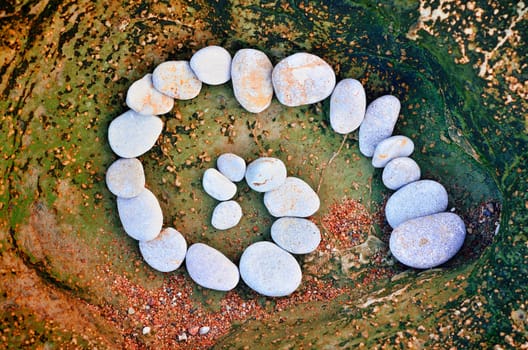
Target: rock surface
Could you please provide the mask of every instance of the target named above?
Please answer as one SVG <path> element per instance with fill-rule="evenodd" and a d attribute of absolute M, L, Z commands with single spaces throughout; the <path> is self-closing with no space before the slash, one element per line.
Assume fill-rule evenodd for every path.
<path fill-rule="evenodd" d="M 244 177 L 246 172 L 246 164 L 244 159 L 237 155 L 232 153 L 224 153 L 218 157 L 216 165 L 219 171 L 231 181 L 238 182 L 245 178 Z"/>
<path fill-rule="evenodd" d="M 385 166 L 388 162 L 395 158 L 400 157 L 406 157 L 412 154 L 414 150 L 414 145 L 413 141 L 409 138 L 405 136 L 398 135 L 387 138 L 383 140 L 376 146 L 375 151 L 372 158 L 372 163 L 373 167 L 377 168 L 381 168 Z"/>
<path fill-rule="evenodd" d="M 335 86 L 336 82 L 335 74 L 331 66 L 319 57 L 308 53 L 296 53 L 281 60 L 274 68 L 272 74 L 272 80 L 275 93 L 277 98 L 281 104 L 292 107 L 315 103 L 323 100 L 331 94 Z"/>
<path fill-rule="evenodd" d="M 280 159 L 268 157 L 261 157 L 250 163 L 247 168 L 245 176 L 248 186 L 252 189 L 258 192 L 265 192 L 273 190 L 282 185 L 286 179 L 287 175 L 286 167 Z"/>
<path fill-rule="evenodd" d="M 275 221 L 271 227 L 271 236 L 273 240 L 279 247 L 293 254 L 307 254 L 315 250 L 318 246 L 321 240 L 321 236 L 319 228 L 311 221 L 306 219 L 293 217 L 284 217 Z"/>
<path fill-rule="evenodd" d="M 168 112 L 174 107 L 174 99 L 163 94 L 154 88 L 152 81 L 152 74 L 147 74 L 142 78 L 134 82 L 128 89 L 126 97 L 126 103 L 128 107 L 140 114 L 145 115 L 160 115 Z"/>
<path fill-rule="evenodd" d="M 240 274 L 243 280 L 250 288 L 263 295 L 273 297 L 280 297 L 289 295 L 297 289 L 301 282 L 302 278 L 302 273 L 299 264 L 292 255 L 271 242 L 262 241 L 250 245 L 243 253 L 240 259 Z"/>
<path fill-rule="evenodd" d="M 421 217 L 404 222 L 392 231 L 389 244 L 390 249 L 395 258 L 402 263 L 413 268 L 424 269 L 432 268 L 442 264 L 450 259 L 459 251 L 463 244 L 466 233 L 466 229 L 463 221 L 458 215 L 451 213 L 440 213 L 432 215 Z"/>
<path fill-rule="evenodd" d="M 170 272 L 179 268 L 185 259 L 187 248 L 187 244 L 185 239 L 182 234 L 173 228 L 164 228 L 157 237 L 149 241 L 143 241 L 139 243 L 139 249 L 145 261 L 154 269 L 161 272 Z"/>
<path fill-rule="evenodd" d="M 240 221 L 243 215 L 241 206 L 235 201 L 232 200 L 219 203 L 215 208 L 212 215 L 211 223 L 214 228 L 221 230 L 226 230 L 236 226 Z"/>
<path fill-rule="evenodd" d="M 242 49 L 237 52 L 233 58 L 231 66 L 231 76 L 233 87 L 235 97 L 242 107 L 253 113 L 259 113 L 270 106 L 273 95 L 272 74 L 273 66 L 266 54 L 261 51 L 253 49 Z"/>
<path fill-rule="evenodd" d="M 384 168 L 382 175 L 382 180 L 384 185 L 388 188 L 392 190 L 396 190 L 403 186 L 420 179 L 421 175 L 420 167 L 413 159 L 406 157 L 400 157 L 391 160 Z"/>
<path fill-rule="evenodd" d="M 264 198 L 264 203 L 270 214 L 276 217 L 284 217 L 288 216 L 295 217 L 307 217 L 313 215 L 319 209 L 320 203 L 319 197 L 311 187 L 304 181 L 295 177 L 288 177 L 281 186 L 274 190 L 265 193 Z"/>
<path fill-rule="evenodd" d="M 125 198 L 130 198 L 138 196 L 143 191 L 145 184 L 145 176 L 142 164 L 138 159 L 134 158 L 127 159 L 122 157 L 111 164 L 106 173 L 106 183 L 109 190 L 118 197 Z"/>
<path fill-rule="evenodd" d="M 231 77 L 231 56 L 227 50 L 219 46 L 212 45 L 212 46 L 205 47 L 197 51 L 190 60 L 190 64 L 191 68 L 199 80 L 209 85 L 220 85 L 229 81 Z"/>
<path fill-rule="evenodd" d="M 167 61 L 158 65 L 153 72 L 152 76 L 152 80 L 154 88 L 165 95 L 175 99 L 184 100 L 191 99 L 199 95 L 203 83 L 198 79 L 192 70 L 188 61 Z"/>
<path fill-rule="evenodd" d="M 140 241 L 149 241 L 158 236 L 161 230 L 163 222 L 163 216 L 161 208 L 157 199 L 153 193 L 145 188 L 138 196 L 128 199 L 117 197 L 117 206 L 120 219 L 126 233 L 133 238 Z"/>
<path fill-rule="evenodd" d="M 235 288 L 239 281 L 239 272 L 237 266 L 219 251 L 203 243 L 195 243 L 189 247 L 186 257 L 186 267 L 189 274 L 193 281 L 205 288 L 222 291 L 228 291 Z"/>
<path fill-rule="evenodd" d="M 216 199 L 220 201 L 225 201 L 231 199 L 236 193 L 237 189 L 236 185 L 216 169 L 210 168 L 205 171 L 203 176 L 202 183 L 204 189 L 207 194 Z"/>
<path fill-rule="evenodd" d="M 153 147 L 163 128 L 163 123 L 160 118 L 153 116 L 144 116 L 137 113 L 135 111 L 129 110 L 116 118 L 111 122 L 108 131 L 108 141 L 114 153 L 124 158 L 135 158 L 145 153 Z"/>
<path fill-rule="evenodd" d="M 391 227 L 395 228 L 404 222 L 412 219 L 437 213 L 445 211 L 448 204 L 448 194 L 444 187 L 438 182 L 431 180 L 420 180 L 409 184 L 401 188 L 392 195 L 387 201 L 385 209 L 386 218 Z"/>
<path fill-rule="evenodd" d="M 365 116 L 366 104 L 366 96 L 365 91 L 361 83 L 354 79 L 344 79 L 337 84 L 331 96 L 330 103 L 330 123 L 333 130 L 340 134 L 347 134 L 359 128 Z"/>

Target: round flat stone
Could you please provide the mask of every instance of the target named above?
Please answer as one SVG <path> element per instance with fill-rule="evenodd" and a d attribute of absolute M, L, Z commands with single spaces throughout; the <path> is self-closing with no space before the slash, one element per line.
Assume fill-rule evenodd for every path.
<path fill-rule="evenodd" d="M 332 93 L 336 83 L 336 79 L 335 74 L 331 66 L 318 56 L 307 53 L 296 53 L 281 60 L 274 68 L 272 74 L 272 80 L 275 93 L 277 98 L 281 104 L 292 107 L 316 103 L 325 99 Z"/>
<path fill-rule="evenodd" d="M 106 173 L 106 183 L 109 190 L 118 197 L 127 198 L 131 198 L 139 195 L 143 191 L 145 184 L 145 174 L 141 162 L 135 158 L 125 159 L 122 158 L 117 160 L 111 164 Z"/>
<path fill-rule="evenodd" d="M 219 203 L 215 208 L 213 212 L 211 222 L 213 227 L 220 230 L 226 230 L 236 226 L 241 219 L 243 214 L 241 206 L 235 201 L 232 200 Z"/>
<path fill-rule="evenodd" d="M 191 58 L 190 63 L 191 68 L 199 80 L 209 85 L 220 85 L 225 83 L 231 79 L 231 56 L 228 51 L 221 47 L 213 45 L 198 50 Z"/>
<path fill-rule="evenodd" d="M 466 234 L 466 229 L 463 220 L 455 214 L 451 213 L 440 213 L 432 215 L 426 216 L 410 220 L 403 223 L 393 230 L 389 243 L 390 249 L 395 258 L 402 263 L 413 268 L 424 269 L 432 268 L 440 265 L 451 259 L 462 247 Z"/>
<path fill-rule="evenodd" d="M 318 246 L 321 240 L 321 236 L 319 228 L 311 221 L 307 219 L 292 217 L 283 217 L 275 221 L 271 227 L 271 236 L 274 242 L 283 249 L 293 254 L 307 254 L 313 252 Z"/>
<path fill-rule="evenodd" d="M 406 157 L 399 157 L 391 160 L 385 167 L 382 174 L 382 180 L 384 185 L 388 188 L 392 190 L 396 190 L 403 186 L 420 179 L 421 175 L 420 167 L 413 159 Z"/>
<path fill-rule="evenodd" d="M 129 110 L 116 118 L 111 122 L 108 131 L 108 141 L 113 152 L 123 158 L 135 158 L 145 153 L 153 147 L 163 128 L 163 123 L 161 119 L 157 117 L 140 115 L 134 111 Z"/>
<path fill-rule="evenodd" d="M 262 157 L 255 160 L 248 165 L 245 176 L 248 186 L 252 189 L 258 192 L 265 192 L 273 190 L 283 184 L 286 179 L 287 175 L 286 167 L 280 159 L 269 157 Z"/>
<path fill-rule="evenodd" d="M 174 99 L 161 93 L 154 88 L 152 81 L 152 74 L 146 74 L 144 77 L 134 82 L 128 89 L 126 97 L 126 103 L 128 107 L 140 114 L 145 115 L 159 115 L 167 113 L 174 107 Z"/>
<path fill-rule="evenodd" d="M 387 202 L 385 209 L 386 218 L 391 227 L 395 228 L 404 222 L 415 218 L 429 215 L 445 211 L 448 204 L 448 194 L 444 187 L 438 182 L 431 180 L 421 180 L 408 184 L 401 188 L 392 195 Z"/>
<path fill-rule="evenodd" d="M 117 206 L 120 219 L 126 233 L 133 238 L 140 241 L 149 241 L 155 238 L 160 233 L 163 222 L 163 216 L 161 208 L 157 199 L 153 193 L 145 188 L 138 196 L 128 199 L 117 197 Z"/>
<path fill-rule="evenodd" d="M 139 243 L 140 251 L 145 261 L 154 269 L 161 272 L 170 272 L 179 268 L 185 259 L 187 248 L 187 244 L 185 239 L 182 234 L 173 228 L 164 228 L 155 239 L 148 241 L 143 241 Z"/>
<path fill-rule="evenodd" d="M 153 72 L 152 76 L 152 80 L 154 88 L 163 94 L 175 99 L 184 100 L 191 99 L 199 95 L 203 83 L 198 79 L 192 70 L 188 61 L 168 61 L 158 65 Z"/>
<path fill-rule="evenodd" d="M 232 153 L 224 153 L 218 157 L 217 162 L 217 167 L 220 172 L 230 180 L 234 182 L 238 182 L 245 178 L 244 177 L 246 172 L 246 164 L 244 159 L 237 155 Z"/>
<path fill-rule="evenodd" d="M 292 255 L 271 242 L 262 241 L 250 245 L 243 253 L 240 259 L 240 274 L 243 280 L 250 288 L 263 295 L 271 297 L 279 297 L 286 296 L 294 292 L 300 284 L 302 279 L 302 274 L 301 269 L 298 263 Z"/>
<path fill-rule="evenodd" d="M 385 166 L 388 162 L 395 158 L 400 157 L 406 157 L 412 154 L 414 150 L 414 145 L 413 141 L 409 138 L 405 136 L 398 135 L 396 136 L 392 136 L 381 141 L 376 147 L 374 154 L 372 158 L 372 163 L 373 167 L 377 168 L 381 168 Z"/>
<path fill-rule="evenodd" d="M 216 169 L 210 168 L 205 171 L 203 176 L 202 183 L 204 189 L 207 194 L 216 199 L 220 201 L 225 201 L 233 198 L 237 190 L 236 185 Z"/>
<path fill-rule="evenodd" d="M 372 156 L 378 143 L 391 136 L 398 118 L 401 106 L 400 101 L 394 96 L 390 95 L 386 95 L 378 98 L 371 102 L 367 108 L 364 119 L 359 129 L 359 147 L 362 154 L 368 157 Z"/>
<path fill-rule="evenodd" d="M 273 95 L 273 87 L 271 78 L 273 66 L 266 54 L 261 51 L 253 49 L 242 49 L 237 52 L 233 58 L 231 68 L 231 76 L 235 98 L 247 111 L 258 114 L 270 106 Z"/>
<path fill-rule="evenodd" d="M 203 243 L 195 243 L 189 247 L 186 257 L 186 267 L 189 274 L 193 281 L 205 288 L 221 291 L 228 291 L 235 288 L 239 281 L 239 272 L 237 266 L 219 251 Z"/>
<path fill-rule="evenodd" d="M 330 123 L 333 130 L 340 134 L 347 134 L 357 129 L 364 119 L 366 107 L 366 96 L 365 91 L 361 83 L 354 79 L 344 79 L 337 84 L 331 96 L 330 103 Z"/>
<path fill-rule="evenodd" d="M 313 215 L 320 208 L 320 201 L 318 196 L 314 190 L 304 181 L 295 177 L 288 177 L 281 186 L 274 190 L 265 193 L 264 198 L 264 203 L 270 214 L 276 217 L 284 217 L 288 216 L 295 217 L 307 217 Z"/>

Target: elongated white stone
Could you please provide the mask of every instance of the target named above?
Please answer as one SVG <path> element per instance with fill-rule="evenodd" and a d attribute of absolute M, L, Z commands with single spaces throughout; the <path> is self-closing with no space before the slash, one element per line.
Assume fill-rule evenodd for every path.
<path fill-rule="evenodd" d="M 153 72 L 152 79 L 154 88 L 163 94 L 175 99 L 184 100 L 191 99 L 199 95 L 203 83 L 198 79 L 192 70 L 188 61 L 167 61 L 158 65 Z"/>
<path fill-rule="evenodd" d="M 168 112 L 174 107 L 174 99 L 163 94 L 154 88 L 152 81 L 152 74 L 147 74 L 142 78 L 134 82 L 129 88 L 127 92 L 126 101 L 127 106 L 138 113 L 144 115 L 160 115 Z"/>
<path fill-rule="evenodd" d="M 396 190 L 412 182 L 419 180 L 421 176 L 421 172 L 420 168 L 416 162 L 412 159 L 407 157 L 400 157 L 392 160 L 385 166 L 382 175 L 382 180 L 385 186 L 390 189 Z"/>
<path fill-rule="evenodd" d="M 141 162 L 135 158 L 128 159 L 122 158 L 113 162 L 106 172 L 106 184 L 110 191 L 116 196 L 124 198 L 131 198 L 137 196 L 143 191 L 145 184 L 145 177 L 143 168 Z"/>
<path fill-rule="evenodd" d="M 261 157 L 250 163 L 247 168 L 245 177 L 247 183 L 250 188 L 258 192 L 265 192 L 273 190 L 283 184 L 286 179 L 287 175 L 286 167 L 280 159 L 269 157 Z"/>
<path fill-rule="evenodd" d="M 163 216 L 161 208 L 157 199 L 153 193 L 146 188 L 138 196 L 128 199 L 117 197 L 117 206 L 120 219 L 126 233 L 133 238 L 140 241 L 149 241 L 155 238 L 160 233 L 163 222 Z"/>
<path fill-rule="evenodd" d="M 140 251 L 144 259 L 152 268 L 161 272 L 170 272 L 179 268 L 184 261 L 187 249 L 187 244 L 185 239 L 182 234 L 173 228 L 164 228 L 157 237 L 149 241 L 143 241 L 139 243 Z"/>
<path fill-rule="evenodd" d="M 271 227 L 271 237 L 276 244 L 287 251 L 293 254 L 307 254 L 315 250 L 318 246 L 321 240 L 321 236 L 319 228 L 311 221 L 307 219 L 294 217 L 282 217 L 275 221 Z"/>
<path fill-rule="evenodd" d="M 283 217 L 287 216 L 296 217 L 307 217 L 313 215 L 319 209 L 320 203 L 319 197 L 313 189 L 304 181 L 295 177 L 288 177 L 281 186 L 274 190 L 265 193 L 264 198 L 264 203 L 270 214 L 276 217 Z"/>
<path fill-rule="evenodd" d="M 414 150 L 414 144 L 411 139 L 405 136 L 398 135 L 396 136 L 392 136 L 380 142 L 376 147 L 374 154 L 372 158 L 372 163 L 373 167 L 378 168 L 384 167 L 388 162 L 395 158 L 400 157 L 406 157 L 412 154 Z"/>
<path fill-rule="evenodd" d="M 233 198 L 236 193 L 237 189 L 235 184 L 217 170 L 212 168 L 206 170 L 203 176 L 202 183 L 204 189 L 207 194 L 216 199 L 220 201 L 225 201 Z"/>
<path fill-rule="evenodd" d="M 354 79 L 344 79 L 337 84 L 331 96 L 330 103 L 330 123 L 333 130 L 340 134 L 347 134 L 357 129 L 364 119 L 366 107 L 366 96 L 365 91 L 361 83 Z"/>
<path fill-rule="evenodd" d="M 231 56 L 227 50 L 219 46 L 212 45 L 212 46 L 205 47 L 197 51 L 191 58 L 190 63 L 191 68 L 199 80 L 208 85 L 220 85 L 225 83 L 231 79 Z"/>

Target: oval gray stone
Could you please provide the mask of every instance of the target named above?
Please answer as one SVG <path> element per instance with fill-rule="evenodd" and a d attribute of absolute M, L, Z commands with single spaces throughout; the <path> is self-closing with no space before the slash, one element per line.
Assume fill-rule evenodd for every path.
<path fill-rule="evenodd" d="M 214 228 L 221 230 L 226 230 L 236 226 L 240 221 L 243 215 L 241 206 L 235 201 L 232 200 L 219 203 L 215 208 L 212 215 L 211 223 Z"/>
<path fill-rule="evenodd" d="M 153 72 L 152 76 L 153 86 L 160 92 L 174 99 L 185 100 L 191 99 L 199 95 L 203 83 L 198 79 L 192 70 L 188 61 L 167 61 L 158 65 Z"/>
<path fill-rule="evenodd" d="M 235 288 L 239 281 L 239 272 L 237 266 L 219 251 L 203 243 L 195 243 L 189 247 L 186 257 L 186 267 L 189 274 L 193 281 L 205 288 L 221 291 L 228 291 Z"/>
<path fill-rule="evenodd" d="M 271 227 L 271 236 L 274 242 L 283 249 L 293 254 L 307 254 L 313 252 L 318 246 L 321 240 L 321 236 L 319 228 L 311 221 L 307 219 L 292 217 L 283 217 L 274 222 Z"/>
<path fill-rule="evenodd" d="M 395 158 L 400 157 L 406 157 L 412 154 L 414 150 L 414 145 L 413 141 L 409 138 L 405 136 L 398 135 L 396 136 L 392 136 L 383 140 L 377 145 L 372 159 L 372 163 L 373 167 L 378 168 L 384 167 L 388 162 Z"/>
<path fill-rule="evenodd" d="M 135 158 L 145 153 L 153 147 L 163 128 L 163 123 L 160 118 L 153 116 L 147 116 L 141 115 L 130 109 L 116 118 L 111 122 L 108 131 L 108 141 L 113 152 L 123 158 Z"/>
<path fill-rule="evenodd" d="M 237 188 L 235 184 L 217 170 L 212 168 L 206 170 L 203 176 L 202 183 L 204 189 L 207 194 L 216 199 L 220 201 L 225 201 L 231 199 L 236 194 Z"/>
<path fill-rule="evenodd" d="M 265 193 L 264 198 L 264 203 L 270 214 L 276 217 L 283 217 L 287 216 L 296 217 L 307 217 L 312 215 L 317 212 L 320 206 L 320 201 L 316 192 L 304 181 L 295 177 L 288 177 L 281 186 L 274 190 Z"/>
<path fill-rule="evenodd" d="M 413 159 L 406 157 L 399 157 L 401 158 L 396 158 L 390 161 L 385 167 L 382 174 L 382 181 L 386 187 L 392 190 L 396 190 L 403 186 L 420 179 L 421 175 L 420 167 Z"/>
<path fill-rule="evenodd" d="M 140 114 L 145 115 L 159 115 L 167 113 L 174 107 L 174 99 L 161 93 L 154 88 L 152 81 L 152 74 L 146 74 L 144 77 L 134 82 L 128 89 L 126 97 L 126 103 L 128 107 Z"/>
<path fill-rule="evenodd" d="M 139 195 L 143 191 L 145 184 L 145 174 L 141 162 L 135 158 L 126 159 L 125 157 L 117 160 L 111 164 L 106 173 L 106 183 L 109 190 L 118 197 L 127 198 L 131 198 Z"/>
<path fill-rule="evenodd" d="M 294 292 L 300 285 L 302 278 L 302 274 L 301 269 L 298 263 L 292 255 L 271 242 L 262 241 L 250 245 L 243 253 L 240 259 L 240 274 L 244 282 L 252 289 L 265 296 L 274 297 L 279 297 L 286 296 Z"/>
<path fill-rule="evenodd" d="M 277 188 L 283 184 L 287 176 L 287 172 L 285 164 L 279 158 L 266 157 L 262 157 L 255 160 L 248 165 L 245 176 L 248 186 L 252 189 L 258 192 L 265 192 L 273 190 Z"/>
<path fill-rule="evenodd" d="M 145 261 L 154 269 L 161 272 L 170 272 L 179 268 L 185 259 L 187 248 L 187 244 L 185 239 L 182 234 L 173 228 L 164 228 L 155 239 L 148 241 L 143 241 L 139 243 L 140 251 Z"/>
<path fill-rule="evenodd" d="M 368 106 L 365 115 L 365 117 L 359 129 L 359 147 L 362 154 L 368 157 L 372 156 L 378 143 L 391 136 L 398 118 L 401 106 L 400 101 L 394 96 L 390 95 L 386 95 L 378 98 L 371 102 Z"/>
<path fill-rule="evenodd" d="M 403 223 L 393 230 L 389 243 L 390 249 L 395 258 L 402 263 L 413 268 L 424 269 L 432 268 L 440 265 L 451 259 L 462 247 L 466 234 L 466 229 L 463 220 L 457 215 L 453 213 L 439 213 L 410 220 Z"/>
<path fill-rule="evenodd" d="M 232 153 L 224 153 L 218 157 L 217 162 L 217 167 L 220 172 L 230 180 L 234 182 L 238 182 L 245 178 L 244 177 L 246 172 L 246 164 L 244 159 L 237 155 Z"/>
<path fill-rule="evenodd" d="M 337 84 L 331 96 L 330 103 L 330 123 L 333 130 L 340 134 L 347 134 L 357 129 L 364 119 L 366 107 L 366 96 L 365 91 L 361 83 L 354 79 L 344 79 Z"/>
<path fill-rule="evenodd" d="M 448 194 L 444 187 L 438 182 L 431 180 L 421 180 L 408 184 L 401 188 L 392 195 L 387 202 L 385 209 L 386 218 L 391 227 L 395 228 L 404 222 L 415 218 L 429 215 L 445 211 L 448 204 Z"/>
<path fill-rule="evenodd" d="M 161 208 L 157 199 L 153 193 L 146 188 L 137 196 L 129 199 L 117 197 L 117 206 L 120 219 L 126 233 L 133 238 L 140 241 L 149 241 L 158 236 L 161 230 L 163 222 L 163 216 Z"/>
<path fill-rule="evenodd" d="M 277 98 L 281 104 L 292 107 L 316 103 L 325 99 L 332 93 L 336 83 L 336 79 L 335 74 L 331 66 L 318 56 L 307 53 L 296 53 L 281 60 L 274 68 L 272 74 L 272 80 L 275 93 Z"/>
<path fill-rule="evenodd" d="M 190 60 L 190 64 L 191 68 L 199 80 L 209 85 L 220 85 L 225 83 L 231 79 L 231 56 L 227 50 L 219 46 L 212 45 L 212 46 L 205 47 L 197 51 Z"/>
<path fill-rule="evenodd" d="M 273 66 L 266 54 L 261 51 L 253 49 L 242 49 L 237 52 L 233 58 L 231 66 L 231 76 L 235 98 L 247 111 L 258 114 L 270 106 L 273 95 L 273 87 L 271 78 Z"/>

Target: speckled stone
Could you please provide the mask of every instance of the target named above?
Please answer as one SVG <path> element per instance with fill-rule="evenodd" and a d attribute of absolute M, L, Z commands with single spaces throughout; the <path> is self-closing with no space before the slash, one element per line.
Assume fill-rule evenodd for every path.
<path fill-rule="evenodd" d="M 187 248 L 187 244 L 185 239 L 182 234 L 173 228 L 164 228 L 154 240 L 139 242 L 140 251 L 145 261 L 154 269 L 161 272 L 170 272 L 179 268 L 185 259 Z"/>
<path fill-rule="evenodd" d="M 321 240 L 321 236 L 319 228 L 311 221 L 306 219 L 293 217 L 283 217 L 274 222 L 271 227 L 271 236 L 274 242 L 283 249 L 293 254 L 307 254 L 313 252 L 318 246 Z"/>
<path fill-rule="evenodd" d="M 152 74 L 147 74 L 142 78 L 134 82 L 128 89 L 126 97 L 126 103 L 128 107 L 140 114 L 145 115 L 159 115 L 167 113 L 174 107 L 174 99 L 161 93 L 154 88 L 152 81 Z"/>
<path fill-rule="evenodd" d="M 374 153 L 375 149 L 379 142 L 391 136 L 398 118 L 401 106 L 400 101 L 394 96 L 390 95 L 386 95 L 378 98 L 371 102 L 368 106 L 365 115 L 365 117 L 359 129 L 359 144 L 360 152 L 367 157 L 371 157 Z"/>
<path fill-rule="evenodd" d="M 212 46 L 205 47 L 199 50 L 191 57 L 190 62 L 191 68 L 199 80 L 208 85 L 220 85 L 229 81 L 231 77 L 231 61 L 232 61 L 230 53 L 225 49 L 219 46 L 212 45 Z"/>
<path fill-rule="evenodd" d="M 230 180 L 234 182 L 238 182 L 245 178 L 244 177 L 246 172 L 246 165 L 245 160 L 241 157 L 235 154 L 231 153 L 224 153 L 218 157 L 216 165 L 219 171 Z"/>
<path fill-rule="evenodd" d="M 315 55 L 307 53 L 296 53 L 281 60 L 274 68 L 272 74 L 272 80 L 275 93 L 277 98 L 281 104 L 292 107 L 315 103 L 323 100 L 331 94 L 335 86 L 336 82 L 335 74 L 331 66 L 319 57 Z"/>
<path fill-rule="evenodd" d="M 124 198 L 131 198 L 139 195 L 143 191 L 145 184 L 145 174 L 141 162 L 135 158 L 127 159 L 122 158 L 117 160 L 111 164 L 106 173 L 106 183 L 109 190 L 116 196 Z"/>
<path fill-rule="evenodd" d="M 386 218 L 391 227 L 395 228 L 404 222 L 415 218 L 429 215 L 445 211 L 448 204 L 448 194 L 444 187 L 438 182 L 431 180 L 420 180 L 409 184 L 401 188 L 390 197 L 386 204 L 385 210 Z"/>
<path fill-rule="evenodd" d="M 212 215 L 211 223 L 214 228 L 221 230 L 226 230 L 236 226 L 241 219 L 243 214 L 241 206 L 235 201 L 232 200 L 219 203 L 215 208 Z"/>
<path fill-rule="evenodd" d="M 245 176 L 248 186 L 252 189 L 258 192 L 265 192 L 273 190 L 277 188 L 283 184 L 287 176 L 287 172 L 285 164 L 279 158 L 265 157 L 261 157 L 250 163 L 247 168 Z"/>
<path fill-rule="evenodd" d="M 396 190 L 412 182 L 420 180 L 421 174 L 420 167 L 413 159 L 406 157 L 400 157 L 391 160 L 385 167 L 382 174 L 382 180 L 384 185 L 388 188 L 392 190 Z"/>
<path fill-rule="evenodd" d="M 216 169 L 210 168 L 205 171 L 203 176 L 202 183 L 204 189 L 207 194 L 216 199 L 220 201 L 225 201 L 233 198 L 237 190 L 236 185 Z"/>
<path fill-rule="evenodd" d="M 243 280 L 250 288 L 263 295 L 271 297 L 279 297 L 286 296 L 294 292 L 300 285 L 302 278 L 302 274 L 301 269 L 298 263 L 292 255 L 271 242 L 261 241 L 250 245 L 243 253 L 240 259 L 240 273 Z"/>
<path fill-rule="evenodd" d="M 344 79 L 337 84 L 331 96 L 330 103 L 330 109 L 329 113 L 330 117 L 330 124 L 333 130 L 340 134 L 347 134 L 357 129 L 364 119 L 366 107 L 366 96 L 365 91 L 361 83 L 354 79 Z"/>
<path fill-rule="evenodd" d="M 270 106 L 273 95 L 272 74 L 273 66 L 266 54 L 258 50 L 252 49 L 242 49 L 237 52 L 233 58 L 231 68 L 231 76 L 235 98 L 247 111 L 254 113 L 260 113 Z"/>
<path fill-rule="evenodd" d="M 295 177 L 288 177 L 281 186 L 274 190 L 265 193 L 264 198 L 264 203 L 270 214 L 276 217 L 284 217 L 288 216 L 295 217 L 307 217 L 312 215 L 319 210 L 320 201 L 316 192 L 304 181 Z"/>
<path fill-rule="evenodd" d="M 413 268 L 424 269 L 432 268 L 440 265 L 451 259 L 462 247 L 466 234 L 466 230 L 464 222 L 458 215 L 451 213 L 440 213 L 432 215 L 426 216 L 410 220 L 403 223 L 393 230 L 389 243 L 390 249 L 395 258 L 402 263 Z"/>
<path fill-rule="evenodd" d="M 157 237 L 161 230 L 163 222 L 163 216 L 161 208 L 157 199 L 153 193 L 145 188 L 138 196 L 128 199 L 117 197 L 117 206 L 120 219 L 126 233 L 133 238 L 140 241 L 149 241 Z"/>
<path fill-rule="evenodd" d="M 108 131 L 108 141 L 113 152 L 123 158 L 135 158 L 147 152 L 153 147 L 163 128 L 163 123 L 160 118 L 153 116 L 144 116 L 137 113 L 135 111 L 129 110 L 116 118 L 111 122 Z"/>
<path fill-rule="evenodd" d="M 412 154 L 414 150 L 414 145 L 413 141 L 409 138 L 405 136 L 398 135 L 396 136 L 392 136 L 381 141 L 376 147 L 374 154 L 372 158 L 372 163 L 373 167 L 377 168 L 381 168 L 385 166 L 388 162 L 395 158 L 400 157 L 406 157 Z"/>
<path fill-rule="evenodd" d="M 199 95 L 203 83 L 198 79 L 192 70 L 188 61 L 167 61 L 158 65 L 153 72 L 152 76 L 153 86 L 160 92 L 172 98 L 180 100 L 186 100 L 191 99 Z"/>
<path fill-rule="evenodd" d="M 237 266 L 219 251 L 203 243 L 195 243 L 189 247 L 186 257 L 186 267 L 189 274 L 193 281 L 205 288 L 221 291 L 228 291 L 235 288 L 239 281 L 239 272 Z"/>

